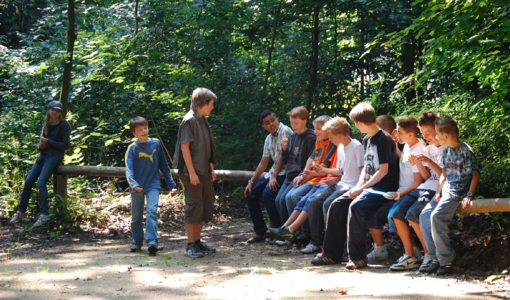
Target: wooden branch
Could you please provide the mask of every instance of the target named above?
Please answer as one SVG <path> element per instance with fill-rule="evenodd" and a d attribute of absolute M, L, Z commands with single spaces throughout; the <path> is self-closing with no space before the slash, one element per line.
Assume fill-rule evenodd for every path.
<path fill-rule="evenodd" d="M 78 176 L 105 177 L 125 177 L 125 167 L 110 167 L 88 166 L 60 166 L 57 170 L 58 175 Z M 215 170 L 217 176 L 217 180 L 234 181 L 248 181 L 253 176 L 254 172 L 252 171 L 226 170 Z M 171 169 L 172 177 L 178 179 L 177 170 L 175 169 Z M 160 178 L 163 178 L 162 174 L 160 172 Z M 265 175 L 264 172 L 261 176 Z"/>
<path fill-rule="evenodd" d="M 463 210 L 460 206 L 455 213 L 481 213 L 504 212 L 510 212 L 510 198 L 489 198 L 487 199 L 480 199 L 471 201 L 470 205 Z"/>

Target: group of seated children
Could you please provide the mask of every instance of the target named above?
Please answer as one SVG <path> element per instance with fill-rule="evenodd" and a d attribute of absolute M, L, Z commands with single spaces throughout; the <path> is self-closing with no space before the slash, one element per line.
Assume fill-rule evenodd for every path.
<path fill-rule="evenodd" d="M 288 113 L 293 132 L 279 120 L 274 112 L 264 111 L 260 118 L 262 125 L 269 133 L 265 141 L 263 156 L 244 192 L 256 234 L 247 242 L 275 241 L 281 245 L 300 240 L 309 241 L 308 245 L 300 251 L 305 254 L 318 253 L 312 261 L 313 265 L 340 264 L 345 258 L 347 269 L 359 269 L 367 266 L 369 261 L 387 260 L 389 255 L 384 243 L 382 229 L 387 219 L 390 232 L 396 232 L 404 244 L 405 254 L 389 268 L 393 271 L 415 269 L 424 272 L 442 275 L 451 273 L 454 253 L 449 241 L 448 226 L 459 206 L 466 207 L 473 198 L 480 176 L 475 156 L 470 146 L 459 141 L 457 121 L 450 117 L 440 117 L 434 112 L 426 112 L 418 120 L 412 117 L 400 118 L 397 125 L 391 116 L 386 115 L 376 118 L 374 109 L 370 103 L 362 102 L 352 109 L 349 116 L 361 133 L 366 134 L 362 143 L 350 138 L 351 128 L 347 119 L 339 117 L 321 116 L 313 121 L 314 131 L 307 129 L 308 111 L 303 107 L 296 107 Z M 263 197 L 272 228 L 267 229 L 259 201 Z M 375 245 L 369 254 L 366 247 L 366 230 L 368 226 Z M 410 225 L 414 230 L 425 252 L 423 258 L 411 232 Z M 258 179 L 269 163 L 270 156 L 275 163 L 265 177 Z M 428 145 L 417 137 L 420 131 Z M 346 246 L 348 256 L 343 252 Z"/>

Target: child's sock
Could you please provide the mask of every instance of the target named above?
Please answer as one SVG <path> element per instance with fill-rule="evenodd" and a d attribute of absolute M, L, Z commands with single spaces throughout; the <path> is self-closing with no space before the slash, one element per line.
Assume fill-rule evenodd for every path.
<path fill-rule="evenodd" d="M 201 241 L 199 238 L 196 242 L 195 240 L 195 244 L 200 244 L 201 242 Z"/>
<path fill-rule="evenodd" d="M 194 243 L 187 243 L 187 246 L 189 246 L 193 244 Z"/>

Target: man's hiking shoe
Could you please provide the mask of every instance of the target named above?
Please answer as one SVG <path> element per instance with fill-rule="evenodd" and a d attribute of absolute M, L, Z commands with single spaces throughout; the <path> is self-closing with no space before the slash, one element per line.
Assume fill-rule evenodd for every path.
<path fill-rule="evenodd" d="M 190 243 L 192 244 L 187 245 L 184 254 L 192 258 L 199 258 L 204 256 L 203 254 L 195 243 Z"/>
<path fill-rule="evenodd" d="M 18 210 L 15 215 L 10 221 L 10 223 L 14 223 L 18 222 L 22 220 L 26 217 L 26 213 L 24 212 L 22 212 Z"/>
<path fill-rule="evenodd" d="M 132 245 L 130 249 L 130 252 L 140 252 L 142 247 L 141 245 L 133 244 Z"/>
<path fill-rule="evenodd" d="M 317 246 L 313 244 L 309 243 L 305 248 L 301 249 L 301 252 L 304 254 L 310 254 L 318 252 L 320 252 L 320 248 Z"/>
<path fill-rule="evenodd" d="M 373 251 L 368 254 L 367 257 L 368 261 L 376 261 L 385 260 L 389 258 L 389 254 L 387 250 L 385 245 L 383 246 L 378 246 L 374 243 L 373 245 L 374 247 Z"/>
<path fill-rule="evenodd" d="M 194 243 L 202 253 L 214 253 L 216 252 L 216 248 L 206 245 L 205 243 L 201 241 L 198 241 Z"/>
<path fill-rule="evenodd" d="M 275 242 L 276 245 L 281 246 L 287 246 L 291 244 L 291 242 L 287 240 L 283 241 L 277 240 Z"/>
<path fill-rule="evenodd" d="M 264 234 L 256 234 L 250 238 L 247 242 L 248 243 L 256 243 L 260 242 L 265 241 L 266 235 Z"/>
<path fill-rule="evenodd" d="M 312 265 L 316 266 L 331 265 L 338 264 L 341 262 L 338 262 L 326 256 L 322 255 L 317 255 L 311 262 Z"/>
<path fill-rule="evenodd" d="M 148 247 L 148 251 L 150 256 L 155 256 L 158 250 L 158 247 L 155 245 L 149 245 Z"/>
<path fill-rule="evenodd" d="M 438 270 L 437 271 L 437 275 L 439 276 L 448 275 L 452 273 L 452 263 L 448 263 L 448 264 L 444 266 L 440 266 Z"/>
<path fill-rule="evenodd" d="M 271 237 L 272 237 L 279 240 L 284 240 L 293 241 L 295 238 L 295 234 L 291 232 L 290 231 L 287 225 L 286 227 L 276 228 L 271 228 L 270 227 L 269 232 L 271 232 Z"/>
<path fill-rule="evenodd" d="M 46 215 L 40 215 L 36 222 L 31 226 L 33 227 L 37 227 L 42 225 L 47 222 L 48 218 L 48 216 Z"/>
<path fill-rule="evenodd" d="M 346 265 L 346 269 L 350 270 L 355 269 L 359 269 L 364 268 L 368 266 L 368 259 L 364 258 L 366 259 L 356 260 L 352 260 Z"/>
<path fill-rule="evenodd" d="M 429 273 L 433 273 L 437 271 L 439 267 L 439 263 L 437 259 L 434 259 L 430 264 L 428 268 L 427 268 L 425 272 Z"/>
<path fill-rule="evenodd" d="M 390 270 L 395 271 L 410 270 L 419 268 L 420 264 L 419 260 L 416 258 L 405 255 L 405 256 L 400 259 L 396 264 L 391 265 Z"/>
<path fill-rule="evenodd" d="M 432 262 L 432 259 L 429 258 L 429 256 L 425 256 L 425 257 L 422 263 L 419 268 L 419 272 L 420 272 L 424 273 L 430 266 Z"/>

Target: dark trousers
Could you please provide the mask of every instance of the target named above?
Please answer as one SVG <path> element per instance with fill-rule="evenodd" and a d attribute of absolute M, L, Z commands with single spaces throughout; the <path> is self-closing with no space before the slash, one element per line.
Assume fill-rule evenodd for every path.
<path fill-rule="evenodd" d="M 280 188 L 275 190 L 271 190 L 268 185 L 270 178 L 261 178 L 253 185 L 251 193 L 249 191 L 247 194 L 246 200 L 248 208 L 254 227 L 253 227 L 256 234 L 263 234 L 267 231 L 267 227 L 263 217 L 263 215 L 259 199 L 263 197 L 266 208 L 272 227 L 281 227 L 282 225 L 278 211 L 276 207 L 275 200 Z M 281 186 L 285 179 L 285 175 L 277 177 L 278 186 Z"/>
<path fill-rule="evenodd" d="M 363 192 L 353 201 L 349 208 L 348 223 L 348 246 L 349 258 L 352 260 L 358 260 L 367 258 L 366 247 L 366 235 L 367 223 L 371 220 L 381 207 L 388 205 L 388 202 L 394 202 L 393 200 L 389 200 L 380 195 L 372 194 L 367 192 Z"/>

